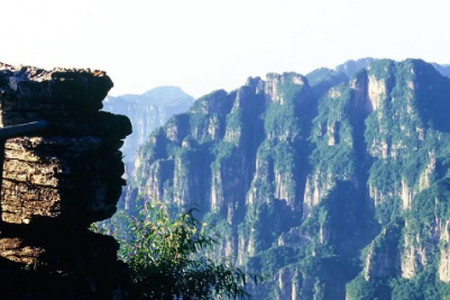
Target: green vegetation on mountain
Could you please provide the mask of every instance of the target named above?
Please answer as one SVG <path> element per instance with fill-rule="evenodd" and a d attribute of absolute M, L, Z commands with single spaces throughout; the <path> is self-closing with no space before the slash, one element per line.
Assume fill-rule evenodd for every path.
<path fill-rule="evenodd" d="M 185 211 L 195 206 L 200 209 L 199 217 L 214 225 L 223 238 L 216 246 L 216 256 L 231 255 L 243 269 L 264 275 L 265 281 L 258 286 L 248 285 L 247 289 L 257 299 L 403 299 L 444 299 L 449 296 L 450 272 L 450 79 L 439 74 L 435 67 L 420 60 L 395 61 L 366 59 L 341 66 L 337 70 L 319 69 L 305 76 L 293 73 L 268 74 L 266 80 L 251 77 L 244 86 L 233 92 L 217 91 L 198 99 L 187 113 L 175 116 L 152 134 L 140 151 L 136 185 L 146 200 L 155 199 L 165 203 L 175 211 Z"/>

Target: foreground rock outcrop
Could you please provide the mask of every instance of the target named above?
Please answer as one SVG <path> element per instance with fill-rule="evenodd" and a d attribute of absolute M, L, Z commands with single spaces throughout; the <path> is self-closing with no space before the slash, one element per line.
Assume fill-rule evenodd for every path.
<path fill-rule="evenodd" d="M 120 148 L 123 143 L 122 139 L 131 133 L 131 124 L 126 117 L 100 111 L 103 100 L 113 84 L 105 72 L 80 69 L 55 69 L 48 71 L 32 67 L 15 67 L 0 63 L 0 128 L 44 119 L 48 125 L 45 129 L 0 141 L 0 151 L 2 171 L 0 198 L 1 219 L 0 226 L 0 298 L 30 298 L 75 299 L 79 298 L 96 299 L 125 297 L 128 282 L 126 267 L 116 259 L 118 244 L 113 238 L 92 233 L 87 229 L 90 223 L 112 217 L 125 180 L 121 179 L 124 169 Z"/>

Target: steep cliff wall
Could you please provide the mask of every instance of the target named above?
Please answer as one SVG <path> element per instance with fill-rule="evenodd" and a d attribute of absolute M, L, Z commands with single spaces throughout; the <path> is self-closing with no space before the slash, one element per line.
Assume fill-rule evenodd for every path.
<path fill-rule="evenodd" d="M 123 160 L 127 164 L 134 164 L 137 148 L 142 145 L 150 134 L 156 127 L 164 125 L 169 118 L 173 115 L 186 112 L 194 101 L 194 98 L 183 92 L 180 88 L 173 86 L 161 86 L 148 91 L 140 95 L 131 94 L 123 95 L 117 97 L 107 96 L 103 104 L 103 111 L 124 115 L 129 118 L 133 127 L 133 132 L 126 138 L 121 150 L 124 156 Z"/>
<path fill-rule="evenodd" d="M 420 60 L 393 61 L 389 60 L 365 60 L 361 70 L 347 70 L 351 78 L 340 72 L 321 68 L 305 76 L 296 73 L 268 74 L 266 80 L 251 77 L 245 85 L 233 92 L 218 91 L 197 100 L 189 112 L 175 117 L 153 134 L 141 151 L 137 168 L 138 184 L 146 200 L 164 201 L 180 208 L 197 205 L 206 221 L 213 223 L 223 236 L 218 253 L 233 255 L 238 263 L 253 272 L 266 274 L 267 282 L 250 289 L 256 298 L 306 299 L 354 299 L 426 297 L 433 293 L 440 296 L 450 293 L 448 283 L 448 224 L 449 216 L 448 156 L 450 152 L 450 80 L 438 73 L 434 67 Z M 405 296 L 406 291 L 414 291 L 414 295 Z"/>
<path fill-rule="evenodd" d="M 187 112 L 195 99 L 183 92 L 179 87 L 171 86 L 160 86 L 152 89 L 141 95 L 129 94 L 116 97 L 107 96 L 103 104 L 103 111 L 127 116 L 130 120 L 134 131 L 124 140 L 124 143 L 120 150 L 123 154 L 123 160 L 125 164 L 125 175 L 128 182 L 134 179 L 133 175 L 137 149 L 145 142 L 152 131 L 156 128 L 165 124 L 169 118 L 176 114 Z M 118 204 L 117 205 L 119 209 L 134 210 L 135 206 L 134 200 L 136 197 L 137 189 L 130 183 L 125 186 Z"/>
<path fill-rule="evenodd" d="M 87 228 L 91 222 L 109 218 L 115 211 L 124 181 L 121 177 L 124 170 L 119 149 L 125 136 L 131 133 L 131 124 L 126 117 L 100 112 L 102 101 L 112 86 L 112 80 L 102 71 L 66 69 L 55 69 L 48 71 L 32 67 L 14 67 L 0 63 L 0 128 L 44 119 L 49 124 L 45 129 L 0 141 L 2 173 L 0 195 L 1 220 L 0 225 L 0 296 L 7 299 L 28 297 L 53 299 L 84 298 L 108 298 L 124 296 L 127 281 L 125 267 L 115 259 L 118 245 L 113 238 L 91 233 Z"/>

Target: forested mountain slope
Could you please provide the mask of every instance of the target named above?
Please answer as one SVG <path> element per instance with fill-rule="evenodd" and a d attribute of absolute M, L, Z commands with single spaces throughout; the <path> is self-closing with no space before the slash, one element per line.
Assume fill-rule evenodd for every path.
<path fill-rule="evenodd" d="M 245 85 L 230 93 L 220 90 L 198 99 L 188 112 L 171 118 L 164 126 L 154 131 L 139 153 L 135 183 L 140 195 L 136 201 L 148 200 L 165 201 L 173 210 L 196 206 L 201 210 L 200 217 L 212 224 L 223 236 L 217 253 L 235 256 L 237 263 L 251 272 L 265 274 L 266 282 L 249 289 L 256 299 L 434 299 L 449 296 L 450 266 L 450 79 L 441 75 L 431 64 L 411 59 L 401 62 L 386 60 L 367 60 L 359 71 L 319 69 L 305 76 L 293 73 L 268 74 L 266 79 L 249 78 Z"/>

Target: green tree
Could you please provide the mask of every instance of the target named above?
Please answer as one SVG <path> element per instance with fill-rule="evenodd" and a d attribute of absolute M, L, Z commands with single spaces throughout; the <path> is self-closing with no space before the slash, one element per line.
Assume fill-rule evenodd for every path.
<path fill-rule="evenodd" d="M 218 262 L 208 258 L 208 253 L 216 242 L 214 237 L 205 233 L 206 224 L 202 224 L 193 217 L 192 210 L 173 218 L 170 217 L 167 207 L 161 204 L 147 204 L 135 216 L 131 216 L 122 211 L 117 213 L 110 222 L 96 225 L 95 230 L 113 235 L 120 242 L 119 258 L 128 264 L 132 273 L 133 285 L 133 298 L 146 299 L 172 299 L 176 298 L 189 299 L 232 298 L 247 298 L 248 294 L 244 289 L 246 282 L 246 276 L 244 272 L 232 265 L 230 261 L 226 260 Z"/>

